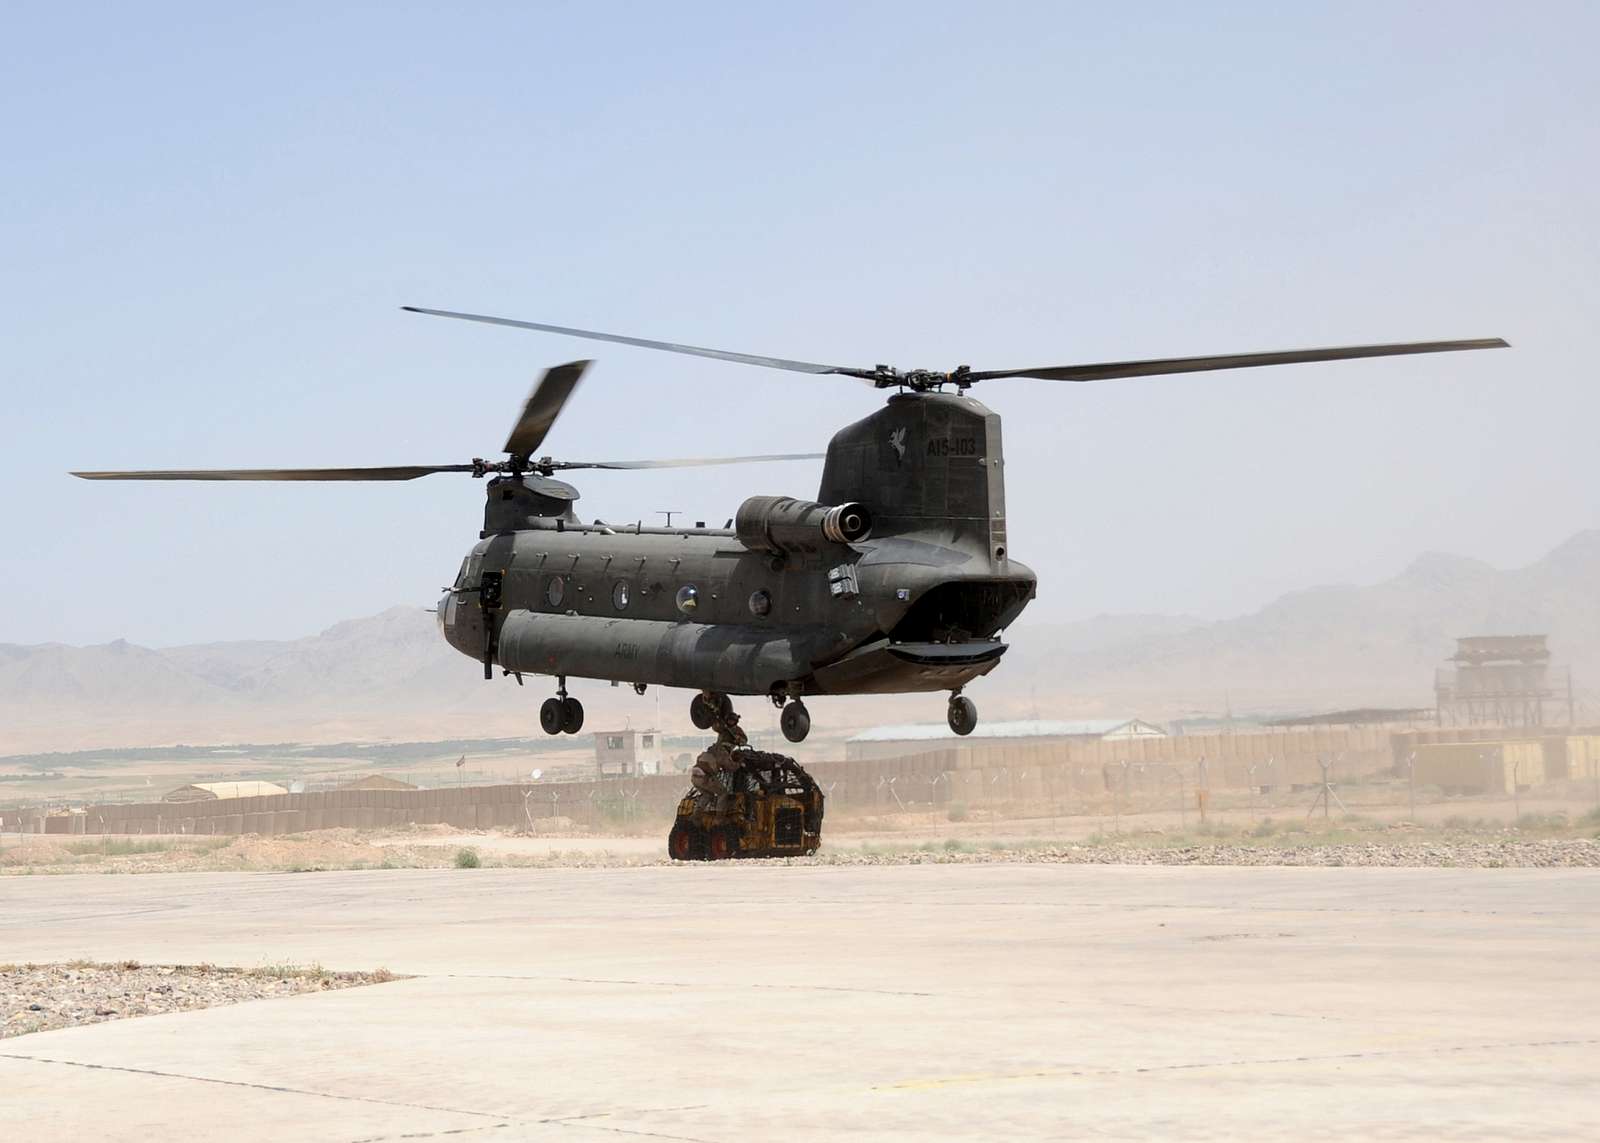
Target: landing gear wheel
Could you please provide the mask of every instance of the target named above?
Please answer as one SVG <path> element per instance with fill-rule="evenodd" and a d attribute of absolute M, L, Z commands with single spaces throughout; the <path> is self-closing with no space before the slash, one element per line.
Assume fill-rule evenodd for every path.
<path fill-rule="evenodd" d="M 726 860 L 737 856 L 739 851 L 739 845 L 737 836 L 731 828 L 713 830 L 708 839 L 708 851 L 710 860 Z"/>
<path fill-rule="evenodd" d="M 702 693 L 694 696 L 690 704 L 690 716 L 693 723 L 698 729 L 705 730 L 714 728 L 719 721 L 726 723 L 732 719 L 734 713 L 731 699 L 726 694 L 714 693 Z"/>
<path fill-rule="evenodd" d="M 952 697 L 950 701 L 947 716 L 948 725 L 953 732 L 961 736 L 969 735 L 976 727 L 978 722 L 977 707 L 970 698 L 958 695 Z"/>
<path fill-rule="evenodd" d="M 567 734 L 576 734 L 581 730 L 584 720 L 584 710 L 582 704 L 577 699 L 568 697 L 560 701 L 561 731 Z"/>
<path fill-rule="evenodd" d="M 564 720 L 562 700 L 555 698 L 551 698 L 544 701 L 540 708 L 540 722 L 542 730 L 547 734 L 552 735 L 562 733 Z"/>
<path fill-rule="evenodd" d="M 698 848 L 696 830 L 692 827 L 682 823 L 674 824 L 669 834 L 668 843 L 669 856 L 674 860 L 687 861 L 696 860 Z"/>
<path fill-rule="evenodd" d="M 783 707 L 780 717 L 780 727 L 786 739 L 794 743 L 802 742 L 809 735 L 810 725 L 809 713 L 801 701 L 797 700 Z"/>

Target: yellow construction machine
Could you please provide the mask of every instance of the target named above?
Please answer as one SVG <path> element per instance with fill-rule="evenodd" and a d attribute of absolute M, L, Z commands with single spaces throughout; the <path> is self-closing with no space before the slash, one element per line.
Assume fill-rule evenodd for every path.
<path fill-rule="evenodd" d="M 741 857 L 770 857 L 812 855 L 819 847 L 825 797 L 815 782 L 792 757 L 742 748 L 731 751 L 732 766 L 716 770 L 681 799 L 668 840 L 669 855 L 676 860 L 720 860 Z"/>

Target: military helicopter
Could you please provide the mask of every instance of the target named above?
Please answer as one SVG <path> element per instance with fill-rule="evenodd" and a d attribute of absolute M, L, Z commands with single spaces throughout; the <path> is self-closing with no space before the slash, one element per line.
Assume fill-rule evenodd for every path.
<path fill-rule="evenodd" d="M 94 480 L 397 481 L 450 471 L 488 479 L 482 530 L 438 606 L 438 623 L 449 645 L 481 663 L 485 676 L 553 675 L 557 691 L 539 709 L 545 733 L 576 733 L 583 725 L 583 706 L 567 690 L 568 678 L 691 689 L 690 718 L 699 729 L 717 729 L 720 741 L 743 742 L 730 696 L 764 696 L 780 709 L 780 727 L 789 742 L 803 742 L 810 730 L 807 696 L 948 691 L 947 722 L 954 733 L 968 735 L 978 724 L 977 708 L 962 688 L 996 668 L 1007 648 L 1001 635 L 1036 595 L 1036 574 L 1012 556 L 1007 537 L 1000 417 L 966 393 L 977 382 L 1013 378 L 1081 382 L 1297 363 L 1506 347 L 1503 339 L 1415 342 L 985 371 L 848 367 L 739 353 L 500 317 L 407 306 L 407 311 L 810 374 L 854 378 L 893 392 L 882 408 L 835 433 L 825 453 L 632 461 L 574 461 L 536 455 L 590 362 L 576 361 L 549 369 L 535 386 L 503 447 L 506 459 L 446 465 L 357 468 L 76 472 Z M 574 511 L 578 490 L 554 474 L 581 469 L 645 469 L 817 458 L 826 461 L 816 498 L 751 495 L 722 529 L 583 522 Z"/>

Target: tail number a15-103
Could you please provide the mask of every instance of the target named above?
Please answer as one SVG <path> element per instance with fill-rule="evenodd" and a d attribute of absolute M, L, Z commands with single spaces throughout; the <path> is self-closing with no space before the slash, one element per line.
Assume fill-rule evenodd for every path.
<path fill-rule="evenodd" d="M 954 438 L 929 438 L 927 445 L 927 455 L 941 457 L 960 457 L 977 456 L 979 452 L 977 439 L 973 437 L 958 437 Z"/>

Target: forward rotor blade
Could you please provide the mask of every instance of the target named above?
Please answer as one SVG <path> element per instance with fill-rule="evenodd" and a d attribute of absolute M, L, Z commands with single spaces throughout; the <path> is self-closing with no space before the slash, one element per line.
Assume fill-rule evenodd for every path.
<path fill-rule="evenodd" d="M 1298 363 L 1509 347 L 1502 338 L 1365 345 L 1180 358 L 1172 358 L 1024 369 L 972 372 L 966 375 L 970 381 L 1019 377 L 1079 382 Z"/>
<path fill-rule="evenodd" d="M 775 454 L 712 458 L 689 458 L 622 461 L 560 461 L 552 463 L 551 468 L 563 470 L 586 469 L 636 470 L 752 463 L 819 459 L 825 457 L 825 453 L 807 453 L 803 454 Z"/>
<path fill-rule="evenodd" d="M 407 306 L 402 306 L 403 311 L 509 327 L 527 329 L 732 362 L 818 375 L 829 374 L 849 376 L 871 380 L 877 375 L 875 370 L 829 365 L 679 344 L 540 323 L 484 315 Z"/>
<path fill-rule="evenodd" d="M 514 456 L 527 457 L 539 448 L 591 362 L 586 359 L 549 368 L 532 390 L 521 414 L 506 441 L 504 451 Z"/>
<path fill-rule="evenodd" d="M 154 470 L 74 472 L 70 475 L 89 480 L 194 481 L 407 481 L 431 474 L 449 472 L 474 472 L 474 465 L 463 465 L 304 469 Z"/>

